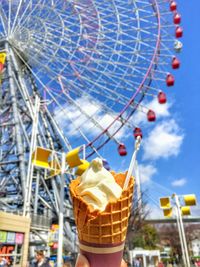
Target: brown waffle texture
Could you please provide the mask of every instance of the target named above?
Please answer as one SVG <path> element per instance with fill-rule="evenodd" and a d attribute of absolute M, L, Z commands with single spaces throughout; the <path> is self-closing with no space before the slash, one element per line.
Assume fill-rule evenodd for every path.
<path fill-rule="evenodd" d="M 102 244 L 113 244 L 121 242 L 125 240 L 128 223 L 132 201 L 133 189 L 134 181 L 133 177 L 131 177 L 128 188 L 122 191 L 122 195 L 116 202 L 108 203 L 105 211 L 101 212 L 95 211 L 91 212 L 91 208 L 81 197 L 76 194 L 76 187 L 80 184 L 80 179 L 79 177 L 70 183 L 70 191 L 73 203 L 73 207 L 75 220 L 78 232 L 79 240 L 84 241 L 89 243 Z M 123 188 L 123 185 L 127 174 L 120 173 L 118 174 L 111 172 L 114 177 L 116 182 Z"/>

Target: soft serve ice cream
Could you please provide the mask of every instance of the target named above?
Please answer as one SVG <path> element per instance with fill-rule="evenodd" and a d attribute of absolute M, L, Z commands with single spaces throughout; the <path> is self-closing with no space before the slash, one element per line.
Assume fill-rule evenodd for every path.
<path fill-rule="evenodd" d="M 80 183 L 77 187 L 76 189 L 76 193 L 84 199 L 91 208 L 93 210 L 104 211 L 108 203 L 116 201 L 121 196 L 122 192 L 122 188 L 116 183 L 114 178 L 110 172 L 106 170 L 103 166 L 102 160 L 99 158 L 95 158 L 91 163 L 88 169 L 84 172 L 80 178 Z"/>
<path fill-rule="evenodd" d="M 91 267 L 100 267 L 104 266 L 109 267 L 120 267 L 123 254 L 124 245 L 128 224 L 128 220 L 130 213 L 132 202 L 134 179 L 131 177 L 128 187 L 124 189 L 124 182 L 127 176 L 127 173 L 117 173 L 113 171 L 112 174 L 103 168 L 102 160 L 98 159 L 94 159 L 89 167 L 81 176 L 71 181 L 69 187 L 73 205 L 74 216 L 78 234 L 80 253 L 84 255 L 88 260 Z"/>

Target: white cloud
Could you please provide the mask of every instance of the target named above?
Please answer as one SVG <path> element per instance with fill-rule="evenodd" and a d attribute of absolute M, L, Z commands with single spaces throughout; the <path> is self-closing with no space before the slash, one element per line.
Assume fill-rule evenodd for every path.
<path fill-rule="evenodd" d="M 184 137 L 183 132 L 182 134 L 181 130 L 175 121 L 176 120 L 170 119 L 172 120 L 165 121 L 161 123 L 156 125 L 155 127 L 150 133 L 147 138 L 143 140 L 143 144 L 144 154 L 143 159 L 148 160 L 156 160 L 160 158 L 167 158 L 171 156 L 176 156 L 179 154 L 180 150 Z"/>
<path fill-rule="evenodd" d="M 134 123 L 135 125 L 139 125 L 146 124 L 147 122 L 147 112 L 149 109 L 153 110 L 156 114 L 156 118 L 158 119 L 170 116 L 169 108 L 171 107 L 171 103 L 161 104 L 158 103 L 157 98 L 154 98 L 151 102 L 147 103 L 148 102 L 143 102 L 142 105 L 138 109 L 135 116 L 133 116 Z M 148 108 L 147 109 L 145 108 L 144 107 L 144 106 Z"/>
<path fill-rule="evenodd" d="M 171 185 L 175 187 L 180 187 L 184 186 L 187 182 L 187 179 L 185 178 L 180 178 L 182 179 L 177 179 L 172 182 Z"/>
<path fill-rule="evenodd" d="M 140 179 L 141 183 L 146 183 L 150 181 L 153 176 L 153 175 L 157 173 L 157 169 L 152 165 L 149 164 L 149 165 L 140 164 L 139 167 L 139 171 Z"/>
<path fill-rule="evenodd" d="M 56 115 L 56 119 L 58 123 L 62 128 L 67 136 L 76 136 L 80 135 L 78 128 L 80 128 L 83 133 L 87 136 L 93 137 L 99 134 L 111 124 L 117 115 L 116 113 L 107 113 L 104 107 L 99 103 L 94 103 L 94 101 L 88 97 L 83 96 L 73 101 L 75 103 L 68 103 L 61 107 L 58 107 L 55 113 Z M 123 136 L 127 137 L 127 133 L 125 134 L 128 128 L 124 127 L 114 136 L 120 140 Z M 109 129 L 109 134 L 111 135 L 117 130 L 121 123 L 116 121 Z M 77 107 L 81 107 L 80 109 Z"/>

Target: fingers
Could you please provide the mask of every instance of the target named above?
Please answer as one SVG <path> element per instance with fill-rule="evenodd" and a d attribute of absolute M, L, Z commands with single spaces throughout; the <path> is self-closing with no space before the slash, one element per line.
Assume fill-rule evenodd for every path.
<path fill-rule="evenodd" d="M 86 257 L 80 254 L 79 255 L 77 259 L 75 267 L 90 267 L 89 263 Z M 127 264 L 126 263 L 122 258 L 121 267 L 127 267 Z"/>
<path fill-rule="evenodd" d="M 84 256 L 80 254 L 79 255 L 77 259 L 75 267 L 90 267 L 89 263 L 85 256 Z"/>
<path fill-rule="evenodd" d="M 121 266 L 122 267 L 127 267 L 127 263 L 122 259 Z"/>

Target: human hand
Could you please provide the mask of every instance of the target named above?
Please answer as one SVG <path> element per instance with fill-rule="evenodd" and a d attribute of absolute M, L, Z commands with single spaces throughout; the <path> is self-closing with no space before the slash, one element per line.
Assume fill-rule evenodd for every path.
<path fill-rule="evenodd" d="M 86 257 L 80 254 L 79 255 L 77 259 L 75 267 L 90 267 L 90 265 Z M 123 259 L 122 258 L 121 266 L 119 267 L 127 267 L 127 265 Z"/>

